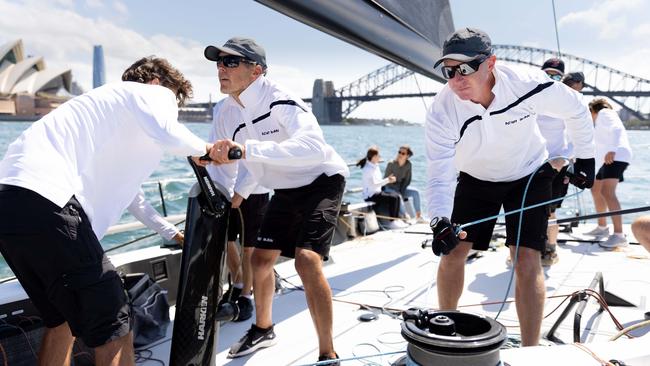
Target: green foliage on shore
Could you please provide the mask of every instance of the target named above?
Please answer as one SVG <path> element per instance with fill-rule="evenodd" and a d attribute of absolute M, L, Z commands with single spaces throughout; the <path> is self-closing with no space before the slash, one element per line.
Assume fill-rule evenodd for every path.
<path fill-rule="evenodd" d="M 624 126 L 628 129 L 633 130 L 650 130 L 650 120 L 643 120 L 633 119 L 624 122 Z"/>
<path fill-rule="evenodd" d="M 357 125 L 384 125 L 382 126 L 389 125 L 414 125 L 416 124 L 402 119 L 373 119 L 351 118 L 346 118 L 342 120 L 342 124 Z"/>

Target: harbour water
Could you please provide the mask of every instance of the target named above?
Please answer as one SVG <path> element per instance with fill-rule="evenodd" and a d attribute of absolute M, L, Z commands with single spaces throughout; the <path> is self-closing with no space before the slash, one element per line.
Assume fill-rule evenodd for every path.
<path fill-rule="evenodd" d="M 328 125 L 322 127 L 326 139 L 347 162 L 352 163 L 363 157 L 368 147 L 375 145 L 379 147 L 382 160 L 388 161 L 395 158 L 399 145 L 409 144 L 415 155 L 411 159 L 413 166 L 413 174 L 412 187 L 422 190 L 426 179 L 426 168 L 424 150 L 424 130 L 422 126 L 334 126 Z M 630 208 L 649 205 L 650 199 L 646 191 L 650 185 L 650 134 L 646 131 L 628 131 L 630 141 L 634 154 L 634 159 L 625 173 L 625 181 L 619 185 L 617 192 L 622 208 Z M 191 179 L 178 182 L 168 181 L 177 178 L 192 178 L 192 172 L 185 159 L 180 157 L 166 156 L 150 178 L 150 182 L 163 181 L 166 208 L 169 215 L 184 213 L 186 204 L 186 193 L 192 183 Z M 31 122 L 0 122 L 0 155 L 4 156 L 7 147 Z M 574 198 L 567 199 L 558 216 L 574 215 L 574 209 L 580 208 L 580 214 L 594 213 L 590 192 L 585 192 Z M 105 249 L 143 236 L 151 232 L 146 229 L 107 236 L 101 240 Z M 148 183 L 143 187 L 150 203 L 162 213 L 161 201 L 158 191 L 158 184 Z M 347 189 L 361 187 L 361 169 L 350 166 L 351 175 L 347 183 Z M 187 123 L 188 128 L 201 137 L 206 139 L 211 125 L 204 123 Z M 161 238 L 155 236 L 136 243 L 122 250 L 130 250 L 159 243 Z M 351 202 L 362 202 L 361 192 L 345 194 L 344 200 Z M 10 272 L 4 260 L 0 256 L 0 278 L 8 276 Z M 135 220 L 126 213 L 122 216 L 121 223 Z M 630 223 L 636 215 L 624 216 L 624 222 Z M 382 171 L 385 166 L 385 161 L 382 165 Z"/>

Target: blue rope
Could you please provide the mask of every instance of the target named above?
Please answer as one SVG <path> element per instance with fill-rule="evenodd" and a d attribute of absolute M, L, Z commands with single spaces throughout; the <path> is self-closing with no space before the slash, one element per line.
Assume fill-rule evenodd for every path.
<path fill-rule="evenodd" d="M 537 171 L 547 163 L 553 160 L 559 159 L 563 159 L 569 161 L 571 160 L 567 157 L 561 156 L 549 158 L 542 163 L 530 176 L 525 189 L 522 202 L 522 207 L 519 209 L 492 216 L 467 223 L 460 225 L 456 230 L 457 235 L 460 231 L 460 230 L 466 227 L 471 226 L 488 221 L 497 219 L 498 218 L 517 213 L 521 213 L 526 210 L 543 206 L 547 205 L 554 202 L 561 201 L 567 198 L 580 195 L 584 190 L 580 190 L 575 193 L 565 196 L 532 205 L 530 206 L 524 207 L 525 198 L 531 181 Z M 521 221 L 521 214 L 520 219 Z"/>
<path fill-rule="evenodd" d="M 519 218 L 515 248 L 515 254 L 513 259 L 512 257 L 512 265 L 509 282 L 499 309 L 494 319 L 497 320 L 501 313 L 504 307 L 513 282 L 515 267 L 518 257 L 520 240 L 521 228 L 523 220 L 523 212 L 526 210 L 542 206 L 565 198 L 567 197 L 562 197 L 526 207 L 525 204 L 526 197 L 532 180 L 539 169 L 547 163 L 552 160 L 560 158 L 564 159 L 570 162 L 569 158 L 561 156 L 562 157 L 555 157 L 545 160 L 542 165 L 535 170 L 530 176 L 528 180 L 523 194 L 521 208 L 517 210 L 515 210 L 502 214 L 468 223 L 460 226 L 460 228 L 495 219 L 499 217 L 519 212 Z M 581 194 L 584 190 L 583 189 L 572 195 Z"/>
<path fill-rule="evenodd" d="M 542 165 L 535 170 L 530 176 L 528 180 L 523 194 L 521 208 L 501 214 L 474 221 L 469 223 L 463 224 L 456 228 L 456 235 L 463 228 L 496 219 L 503 216 L 519 213 L 519 219 L 515 249 L 515 253 L 509 281 L 505 295 L 495 319 L 497 320 L 504 306 L 514 278 L 514 271 L 518 256 L 519 248 L 519 244 L 524 211 L 542 206 L 574 196 L 581 194 L 585 190 L 581 190 L 571 195 L 550 200 L 529 206 L 525 206 L 525 201 L 530 185 L 534 176 L 540 168 L 550 161 L 560 158 L 565 160 L 570 161 L 567 157 L 560 157 L 550 158 L 544 161 Z M 360 360 L 368 358 L 379 357 L 406 353 L 406 351 L 391 352 L 340 359 L 337 361 L 342 362 Z M 299 365 L 297 366 L 324 366 L 332 363 L 331 359 L 314 363 Z"/>

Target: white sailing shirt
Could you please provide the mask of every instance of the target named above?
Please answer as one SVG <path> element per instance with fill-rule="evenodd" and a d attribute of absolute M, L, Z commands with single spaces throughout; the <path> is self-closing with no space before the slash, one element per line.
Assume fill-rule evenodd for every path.
<path fill-rule="evenodd" d="M 177 122 L 178 110 L 175 95 L 166 87 L 130 82 L 119 82 L 104 85 L 68 101 L 33 124 L 10 145 L 4 158 L 0 163 L 0 183 L 18 186 L 34 191 L 60 207 L 64 206 L 74 194 L 90 219 L 95 233 L 101 239 L 109 226 L 115 223 L 139 191 L 141 183 L 153 172 L 165 152 L 183 156 L 205 154 L 206 143 Z"/>
<path fill-rule="evenodd" d="M 230 139 L 244 145 L 248 135 L 246 131 L 240 132 L 243 129 L 240 125 L 244 118 L 239 107 L 233 98 L 224 98 L 216 104 L 213 110 L 213 118 L 212 127 L 209 134 L 209 141 L 215 141 L 225 139 Z M 239 170 L 240 161 L 230 164 L 210 164 L 207 168 L 209 174 L 213 181 L 227 189 L 231 198 L 234 194 L 234 188 Z M 251 193 L 256 194 L 262 194 L 269 193 L 271 190 L 258 184 Z"/>
<path fill-rule="evenodd" d="M 180 232 L 178 228 L 171 223 L 167 221 L 146 201 L 144 192 L 140 189 L 137 195 L 129 205 L 127 209 L 136 219 L 152 230 L 153 230 L 167 240 L 171 240 L 174 236 Z"/>
<path fill-rule="evenodd" d="M 539 113 L 564 120 L 574 147 L 574 156 L 578 158 L 594 158 L 593 127 L 590 114 L 576 93 L 563 84 L 551 81 L 542 70 L 520 70 L 498 64 L 494 69 L 495 84 L 492 90 L 495 98 L 487 109 L 480 104 L 467 100 L 461 100 L 446 84 L 435 98 L 427 113 L 425 136 L 428 163 L 426 192 L 428 213 L 431 217 L 442 216 L 450 217 L 453 206 L 454 189 L 457 171 L 462 171 L 481 180 L 496 182 L 514 181 L 533 173 L 548 157 L 544 140 L 538 128 L 537 119 Z"/>
<path fill-rule="evenodd" d="M 362 173 L 362 180 L 363 198 L 367 199 L 378 193 L 381 193 L 383 186 L 389 183 L 389 178 L 383 178 L 378 164 L 375 164 L 369 161 L 367 161 L 363 168 Z"/>
<path fill-rule="evenodd" d="M 566 125 L 564 120 L 543 115 L 538 115 L 538 124 L 542 137 L 545 139 L 547 152 L 549 157 L 565 157 L 569 158 L 572 157 L 573 149 L 572 143 L 570 142 L 566 133 Z"/>
<path fill-rule="evenodd" d="M 604 162 L 605 155 L 609 152 L 615 152 L 614 160 L 629 163 L 632 158 L 632 153 L 631 148 L 624 125 L 615 111 L 608 108 L 599 111 L 595 121 L 596 165 L 597 170 Z"/>
<path fill-rule="evenodd" d="M 288 92 L 261 75 L 238 96 L 244 107 L 240 105 L 231 97 L 227 98 L 219 114 L 226 121 L 238 121 L 237 126 L 233 122 L 217 124 L 227 129 L 219 134 L 236 141 L 245 141 L 246 157 L 239 164 L 234 191 L 246 199 L 258 185 L 272 189 L 285 189 L 301 187 L 310 184 L 323 173 L 329 176 L 340 174 L 347 178 L 349 171 L 346 164 L 333 148 L 325 142 L 322 131 L 315 117 L 300 98 Z"/>

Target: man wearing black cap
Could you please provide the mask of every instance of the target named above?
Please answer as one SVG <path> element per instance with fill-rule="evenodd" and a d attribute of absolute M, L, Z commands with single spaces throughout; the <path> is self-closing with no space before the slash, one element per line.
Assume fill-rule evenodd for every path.
<path fill-rule="evenodd" d="M 521 208 L 524 198 L 526 206 L 547 201 L 551 198 L 550 184 L 555 173 L 552 167 L 544 162 L 548 155 L 536 122 L 538 113 L 564 119 L 575 146 L 575 175 L 571 182 L 584 190 L 593 184 L 595 166 L 593 132 L 588 111 L 568 88 L 551 80 L 540 70 L 523 71 L 496 64 L 489 36 L 479 29 L 463 28 L 450 35 L 444 42 L 442 56 L 434 65 L 442 65 L 441 72 L 448 82 L 437 95 L 427 114 L 426 125 L 426 140 L 428 167 L 427 198 L 434 236 L 433 249 L 436 254 L 442 254 L 437 277 L 439 307 L 446 310 L 456 309 L 464 284 L 464 267 L 469 249 L 487 250 L 496 220 L 468 226 L 459 232 L 454 224 L 462 224 L 497 215 L 502 207 L 506 212 Z M 545 290 L 539 255 L 544 248 L 548 213 L 545 206 L 524 211 L 520 234 L 518 230 L 520 214 L 506 216 L 507 245 L 514 260 L 516 279 L 515 298 L 523 345 L 529 346 L 538 344 L 543 313 Z"/>
<path fill-rule="evenodd" d="M 256 322 L 241 340 L 231 347 L 229 357 L 243 356 L 276 343 L 271 308 L 274 292 L 274 280 L 273 267 L 279 255 L 295 258 L 295 267 L 302 281 L 309 308 L 319 338 L 319 361 L 334 360 L 328 365 L 338 365 L 337 356 L 334 350 L 332 332 L 332 309 L 331 290 L 322 270 L 322 261 L 327 258 L 348 171 L 347 165 L 325 140 L 316 119 L 300 98 L 284 90 L 265 77 L 267 66 L 264 50 L 252 39 L 232 38 L 221 47 L 208 46 L 205 50 L 205 57 L 217 63 L 221 93 L 229 94 L 218 115 L 219 134 L 211 159 L 224 166 L 233 166 L 235 161 L 228 159 L 228 150 L 238 146 L 243 154 L 236 171 L 231 171 L 230 179 L 224 186 L 233 186 L 234 194 L 232 201 L 235 207 L 259 186 L 275 189 L 261 225 L 251 260 L 255 295 Z"/>
<path fill-rule="evenodd" d="M 561 206 L 562 202 L 561 198 L 567 195 L 568 183 L 565 178 L 569 163 L 567 159 L 572 157 L 573 153 L 573 146 L 567 136 L 566 129 L 566 125 L 563 119 L 540 114 L 537 119 L 539 129 L 546 142 L 546 148 L 549 158 L 558 158 L 552 160 L 551 163 L 559 172 L 553 179 L 551 185 L 552 199 L 559 199 L 549 205 L 549 220 L 556 219 L 556 210 Z M 541 261 L 543 266 L 549 266 L 558 262 L 559 258 L 557 252 L 557 238 L 559 231 L 559 225 L 552 225 L 547 227 L 547 237 L 546 246 L 542 253 Z M 548 76 L 552 80 L 559 82 L 563 78 L 565 67 L 564 62 L 558 58 L 550 58 L 544 62 L 541 68 Z"/>

